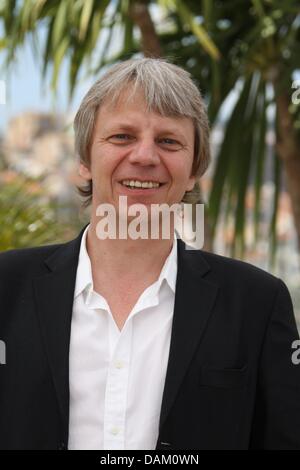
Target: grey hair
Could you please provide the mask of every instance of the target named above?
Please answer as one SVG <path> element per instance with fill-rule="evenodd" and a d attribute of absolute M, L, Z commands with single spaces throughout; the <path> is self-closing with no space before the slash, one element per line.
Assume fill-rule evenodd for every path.
<path fill-rule="evenodd" d="M 75 150 L 82 163 L 89 168 L 90 164 L 90 146 L 97 115 L 100 106 L 108 99 L 111 106 L 117 103 L 120 96 L 125 90 L 131 88 L 131 92 L 127 100 L 133 99 L 136 92 L 142 90 L 148 111 L 152 111 L 168 117 L 188 117 L 193 120 L 195 131 L 194 154 L 192 169 L 192 175 L 198 178 L 204 174 L 210 162 L 209 137 L 209 123 L 205 103 L 189 72 L 165 59 L 157 58 L 134 58 L 116 64 L 109 68 L 92 86 L 84 97 L 79 108 L 74 120 L 75 142 Z M 192 191 L 187 191 L 181 202 L 199 202 L 199 185 L 196 183 Z M 84 206 L 88 206 L 92 199 L 92 180 L 86 186 L 78 188 L 79 192 L 85 199 Z"/>

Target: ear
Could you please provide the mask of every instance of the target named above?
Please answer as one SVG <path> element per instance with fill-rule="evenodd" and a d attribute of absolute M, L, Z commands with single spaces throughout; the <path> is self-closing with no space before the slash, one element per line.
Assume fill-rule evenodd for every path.
<path fill-rule="evenodd" d="M 196 181 L 196 177 L 194 176 L 190 176 L 187 184 L 186 191 L 190 191 L 194 188 Z"/>
<path fill-rule="evenodd" d="M 81 162 L 80 161 L 79 167 L 79 171 L 78 169 L 79 174 L 83 179 L 87 180 L 87 181 L 92 179 L 92 176 L 89 168 Z"/>

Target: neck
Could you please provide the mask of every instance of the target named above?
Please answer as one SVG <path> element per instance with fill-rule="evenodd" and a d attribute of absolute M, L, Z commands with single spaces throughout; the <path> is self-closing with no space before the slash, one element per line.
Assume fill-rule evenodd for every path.
<path fill-rule="evenodd" d="M 108 275 L 110 279 L 117 278 L 115 279 L 125 278 L 134 282 L 142 278 L 157 279 L 165 261 L 172 249 L 174 238 L 174 225 L 170 230 L 170 238 L 166 239 L 161 237 L 157 239 L 132 239 L 128 237 L 124 239 L 115 238 L 99 239 L 96 232 L 97 220 L 93 216 L 87 233 L 86 243 L 87 249 L 91 262 L 93 272 L 93 276 L 100 278 Z"/>

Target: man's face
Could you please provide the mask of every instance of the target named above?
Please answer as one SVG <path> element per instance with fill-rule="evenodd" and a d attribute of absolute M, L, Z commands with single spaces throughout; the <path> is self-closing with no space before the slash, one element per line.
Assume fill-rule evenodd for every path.
<path fill-rule="evenodd" d="M 146 113 L 144 97 L 139 92 L 130 103 L 124 103 L 124 93 L 114 109 L 107 104 L 103 104 L 98 113 L 90 147 L 90 169 L 80 163 L 80 175 L 87 180 L 93 179 L 93 208 L 102 203 L 112 203 L 117 209 L 120 195 L 127 196 L 127 204 L 139 203 L 144 205 L 165 203 L 171 204 L 180 202 L 185 192 L 194 188 L 195 178 L 191 174 L 194 150 L 194 127 L 191 119 L 185 118 L 164 117 L 156 113 Z"/>

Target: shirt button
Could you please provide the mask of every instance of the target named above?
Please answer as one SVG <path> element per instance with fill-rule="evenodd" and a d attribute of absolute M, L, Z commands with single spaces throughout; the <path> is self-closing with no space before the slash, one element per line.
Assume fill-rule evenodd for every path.
<path fill-rule="evenodd" d="M 115 362 L 115 367 L 118 369 L 120 369 L 124 367 L 124 365 L 123 361 L 119 360 Z"/>
<path fill-rule="evenodd" d="M 111 434 L 116 435 L 119 433 L 119 428 L 115 427 L 111 429 Z"/>

